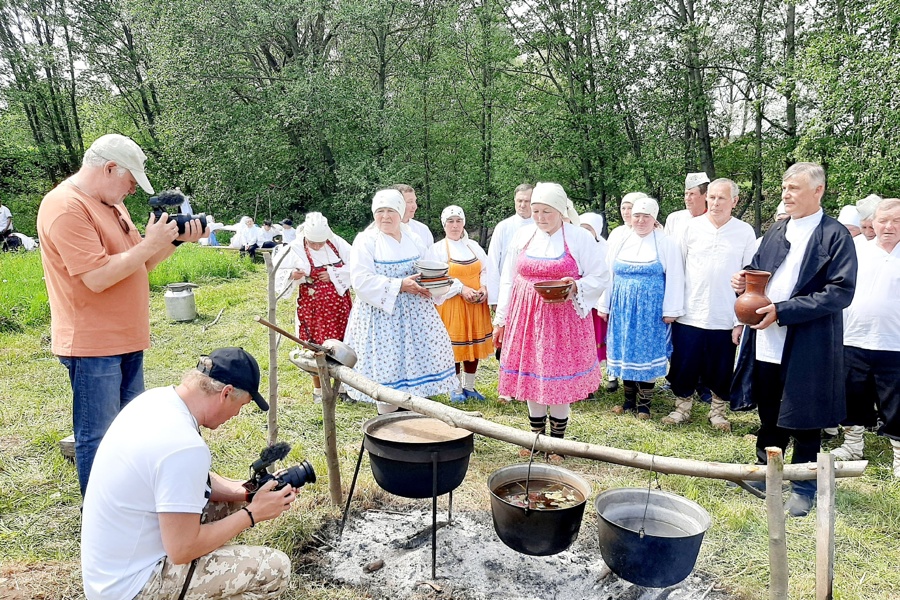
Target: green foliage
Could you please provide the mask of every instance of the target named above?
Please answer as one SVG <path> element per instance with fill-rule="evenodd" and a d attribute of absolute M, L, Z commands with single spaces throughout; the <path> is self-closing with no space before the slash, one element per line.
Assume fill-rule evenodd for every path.
<path fill-rule="evenodd" d="M 17 332 L 47 324 L 50 314 L 39 251 L 32 252 L 13 252 L 0 253 L 0 332 Z"/>
<path fill-rule="evenodd" d="M 151 289 L 160 290 L 170 283 L 189 282 L 203 284 L 237 279 L 264 269 L 261 265 L 252 262 L 247 258 L 240 257 L 237 252 L 225 249 L 221 250 L 197 245 L 181 245 L 174 254 L 159 265 L 149 275 Z"/>

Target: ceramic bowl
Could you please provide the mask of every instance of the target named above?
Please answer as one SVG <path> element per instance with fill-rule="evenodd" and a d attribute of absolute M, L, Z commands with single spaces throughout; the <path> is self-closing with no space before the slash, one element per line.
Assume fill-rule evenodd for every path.
<path fill-rule="evenodd" d="M 572 288 L 572 283 L 558 280 L 550 280 L 533 283 L 534 288 L 545 302 L 550 303 L 557 303 L 564 302 Z"/>
<path fill-rule="evenodd" d="M 414 263 L 414 268 L 424 277 L 432 278 L 437 277 L 446 276 L 449 270 L 449 265 L 445 262 L 421 260 Z"/>
<path fill-rule="evenodd" d="M 441 297 L 448 293 L 452 285 L 448 282 L 440 286 L 428 287 L 427 288 L 432 296 L 432 297 L 437 298 Z"/>

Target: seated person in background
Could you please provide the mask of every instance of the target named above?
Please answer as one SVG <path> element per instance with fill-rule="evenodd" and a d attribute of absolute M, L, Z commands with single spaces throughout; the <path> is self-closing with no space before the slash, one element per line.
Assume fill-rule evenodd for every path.
<path fill-rule="evenodd" d="M 242 483 L 210 473 L 211 452 L 199 434 L 199 426 L 215 429 L 239 413 L 252 400 L 264 411 L 269 407 L 258 391 L 260 372 L 256 360 L 242 348 L 223 348 L 201 358 L 196 368 L 185 373 L 180 385 L 147 390 L 127 405 L 114 420 L 98 448 L 84 502 L 81 541 L 82 569 L 85 594 L 88 600 L 102 600 L 178 598 L 184 590 L 187 598 L 277 598 L 287 587 L 291 565 L 285 553 L 266 547 L 225 545 L 232 538 L 257 523 L 281 516 L 296 498 L 296 489 L 288 485 L 276 491 L 274 478 L 261 487 L 249 501 Z"/>
<path fill-rule="evenodd" d="M 280 226 L 273 226 L 272 220 L 265 220 L 263 225 L 258 232 L 258 242 L 260 248 L 272 248 L 276 245 L 275 241 L 275 237 L 281 235 L 281 230 Z"/>
<path fill-rule="evenodd" d="M 284 218 L 280 223 L 282 229 L 281 233 L 282 237 L 282 243 L 289 244 L 295 240 L 297 236 L 297 229 L 293 227 L 293 222 L 291 218 Z"/>
<path fill-rule="evenodd" d="M 19 240 L 13 235 L 13 219 L 10 209 L 0 202 L 0 246 L 4 251 L 17 249 L 19 245 Z"/>
<path fill-rule="evenodd" d="M 262 246 L 260 235 L 261 228 L 255 224 L 253 219 L 249 217 L 245 217 L 240 221 L 244 226 L 238 230 L 236 235 L 240 235 L 239 247 L 241 248 L 240 252 L 242 256 L 247 252 L 253 260 L 256 255 L 256 250 Z"/>

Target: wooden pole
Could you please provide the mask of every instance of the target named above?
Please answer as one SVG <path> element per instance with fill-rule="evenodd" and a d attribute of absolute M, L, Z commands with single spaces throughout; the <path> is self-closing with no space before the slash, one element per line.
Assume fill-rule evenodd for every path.
<path fill-rule="evenodd" d="M 834 549 L 835 494 L 834 457 L 831 453 L 821 452 L 817 455 L 818 472 L 817 485 L 816 542 L 816 600 L 832 600 L 833 596 Z"/>
<path fill-rule="evenodd" d="M 328 369 L 325 354 L 317 351 L 315 358 L 318 368 L 318 375 L 320 379 L 322 392 L 323 428 L 325 433 L 325 447 L 326 461 L 328 468 L 329 490 L 332 503 L 338 506 L 342 505 L 342 489 L 337 447 L 336 420 L 335 416 L 337 392 L 338 385 L 334 385 Z"/>
<path fill-rule="evenodd" d="M 787 555 L 784 507 L 782 497 L 782 487 L 784 466 L 782 451 L 777 447 L 767 447 L 766 486 L 766 504 L 769 540 L 770 585 L 769 596 L 770 600 L 788 600 L 788 591 L 789 573 Z"/>
<path fill-rule="evenodd" d="M 277 356 L 278 340 L 276 332 L 270 329 L 268 333 L 269 345 L 269 409 L 267 417 L 268 421 L 268 445 L 276 444 L 278 437 L 278 423 L 277 419 L 278 401 L 278 365 Z M 267 272 L 267 317 L 270 322 L 276 323 L 276 305 L 277 301 L 275 293 L 275 276 L 276 268 L 273 264 L 271 253 L 264 251 L 263 256 Z"/>
<path fill-rule="evenodd" d="M 711 462 L 660 456 L 540 435 L 535 448 L 540 451 L 596 460 L 668 474 L 686 475 L 734 481 L 763 481 L 766 476 L 765 466 Z M 527 431 L 495 423 L 446 405 L 385 387 L 328 358 L 328 370 L 333 377 L 373 398 L 438 419 L 453 427 L 459 427 L 475 433 L 530 449 L 535 436 Z M 816 463 L 785 465 L 783 477 L 789 480 L 811 480 L 816 478 Z M 835 477 L 856 477 L 863 474 L 868 461 L 839 461 L 835 466 Z M 316 373 L 318 368 L 314 360 L 303 353 L 293 353 L 290 359 L 295 365 L 308 372 Z"/>

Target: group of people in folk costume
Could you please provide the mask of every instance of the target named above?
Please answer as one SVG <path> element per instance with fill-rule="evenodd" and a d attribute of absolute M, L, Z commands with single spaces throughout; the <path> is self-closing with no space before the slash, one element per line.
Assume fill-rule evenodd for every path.
<path fill-rule="evenodd" d="M 794 440 L 794 460 L 809 460 L 819 448 L 819 428 L 844 424 L 846 440 L 835 455 L 848 460 L 862 456 L 862 430 L 877 419 L 895 447 L 895 475 L 900 476 L 900 404 L 896 373 L 900 362 L 900 319 L 886 302 L 900 284 L 896 247 L 900 201 L 863 201 L 854 209 L 872 225 L 873 241 L 865 240 L 860 220 L 842 215 L 840 222 L 823 214 L 824 171 L 817 164 L 799 163 L 786 172 L 776 225 L 762 238 L 732 213 L 739 200 L 738 187 L 731 179 L 709 180 L 705 173 L 690 173 L 685 182 L 685 210 L 671 214 L 662 227 L 657 200 L 638 192 L 626 194 L 619 205 L 623 223 L 603 239 L 604 218 L 589 212 L 579 217 L 564 189 L 557 183 L 524 184 L 515 190 L 516 214 L 496 225 L 487 253 L 466 234 L 463 208 L 451 204 L 440 214 L 446 237 L 436 243 L 423 239 L 422 224 L 414 220 L 416 195 L 409 185 L 378 191 L 372 199 L 373 223 L 349 245 L 332 233 L 322 215 L 310 212 L 291 247 L 292 258 L 282 263 L 283 280 L 298 284 L 298 335 L 321 344 L 326 337 L 343 338 L 359 354 L 358 371 L 383 385 L 424 397 L 447 393 L 453 402 L 485 398 L 475 387 L 477 365 L 496 348 L 499 360 L 498 399 L 525 402 L 532 431 L 564 437 L 572 404 L 589 397 L 602 384 L 601 363 L 606 360 L 607 390 L 614 390 L 622 379 L 625 400 L 612 411 L 650 419 L 650 397 L 656 380 L 665 376 L 674 398 L 674 408 L 661 422 L 673 426 L 690 421 L 696 398 L 710 403 L 708 418 L 712 428 L 730 432 L 727 409 L 760 408 L 760 444 L 785 447 Z M 773 272 L 763 323 L 752 327 L 739 324 L 733 310 L 735 295 L 744 292 L 744 268 L 761 268 Z M 435 298 L 419 283 L 415 262 L 424 258 L 447 263 L 453 283 L 446 295 Z M 532 285 L 543 280 L 561 280 L 572 284 L 566 303 L 545 303 Z M 809 513 L 814 483 L 797 482 L 791 514 Z M 813 377 L 820 401 L 814 405 L 797 397 L 798 377 Z M 857 251 L 867 265 L 859 270 L 873 293 L 854 301 Z M 845 308 L 849 330 L 844 353 L 826 352 L 828 336 L 843 335 Z M 355 400 L 372 400 L 354 389 L 347 392 Z M 814 377 L 809 364 L 833 377 Z M 379 402 L 379 413 L 395 410 L 395 406 Z M 357 295 L 352 309 L 348 289 Z"/>

